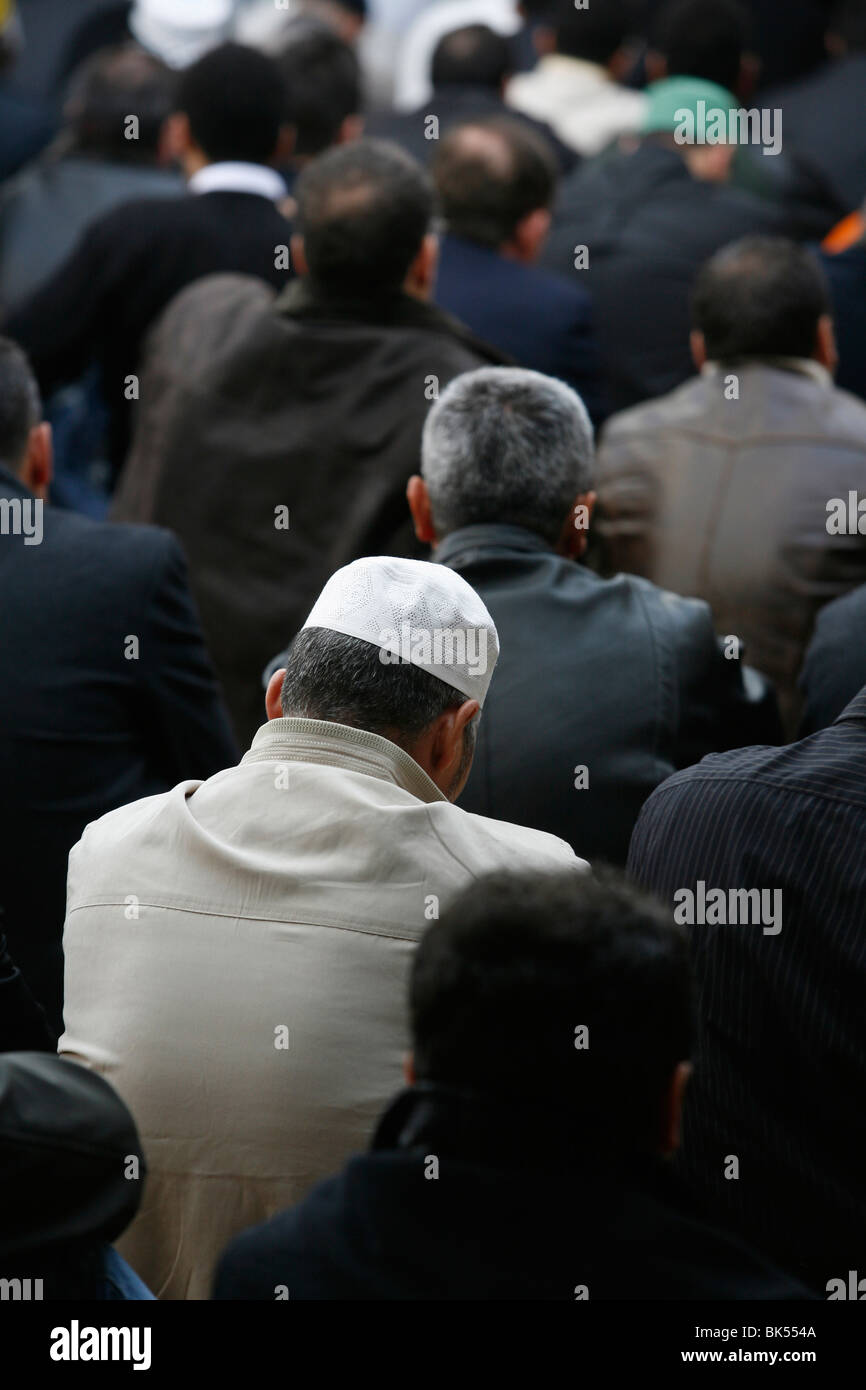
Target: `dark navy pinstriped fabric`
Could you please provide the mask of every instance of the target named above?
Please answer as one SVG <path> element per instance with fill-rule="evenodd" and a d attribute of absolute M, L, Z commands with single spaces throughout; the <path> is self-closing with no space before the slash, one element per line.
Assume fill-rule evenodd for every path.
<path fill-rule="evenodd" d="M 829 1278 L 846 1278 L 851 1269 L 866 1277 L 866 687 L 832 726 L 786 748 L 756 747 L 710 757 L 664 782 L 645 803 L 630 843 L 629 868 L 635 879 L 673 907 L 675 890 L 695 887 L 782 889 L 782 930 L 766 936 L 760 925 L 695 925 L 689 928 L 699 997 L 699 1037 L 695 1074 L 687 1102 L 681 1170 L 723 1224 L 738 1228 L 777 1260 L 823 1290 Z M 728 1156 L 739 1159 L 739 1178 L 725 1178 L 734 1168 Z"/>

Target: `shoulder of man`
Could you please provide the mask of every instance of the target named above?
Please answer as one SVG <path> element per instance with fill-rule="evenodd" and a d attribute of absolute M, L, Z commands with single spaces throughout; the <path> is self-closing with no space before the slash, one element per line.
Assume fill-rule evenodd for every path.
<path fill-rule="evenodd" d="M 588 871 L 589 865 L 577 856 L 569 843 L 550 833 L 464 811 L 451 803 L 436 802 L 429 807 L 433 827 L 443 845 L 468 872 L 479 877 L 487 873 L 530 868 L 582 872 Z"/>

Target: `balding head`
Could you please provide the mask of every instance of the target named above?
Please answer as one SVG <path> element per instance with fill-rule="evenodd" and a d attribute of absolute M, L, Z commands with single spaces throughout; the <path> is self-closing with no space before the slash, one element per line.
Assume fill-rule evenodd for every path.
<path fill-rule="evenodd" d="M 556 166 L 554 156 L 544 140 L 514 118 L 496 117 L 464 124 L 446 133 L 433 162 L 433 175 L 442 214 L 452 234 L 501 251 L 521 241 L 521 226 L 534 216 L 542 233 L 546 230 L 556 185 Z M 540 239 L 536 237 L 532 255 L 539 249 Z"/>
<path fill-rule="evenodd" d="M 311 280 L 323 292 L 355 299 L 372 299 L 398 293 L 421 252 L 433 215 L 433 191 L 429 179 L 420 166 L 397 146 L 384 141 L 362 140 L 333 149 L 311 162 L 300 177 L 296 189 L 303 258 Z"/>

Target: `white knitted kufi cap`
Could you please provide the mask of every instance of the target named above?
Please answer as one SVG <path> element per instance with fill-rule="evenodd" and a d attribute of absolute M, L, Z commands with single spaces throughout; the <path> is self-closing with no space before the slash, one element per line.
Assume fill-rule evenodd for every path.
<path fill-rule="evenodd" d="M 233 19 L 233 0 L 135 0 L 129 20 L 130 30 L 139 43 L 174 69 L 182 69 L 192 64 L 208 50 L 228 37 Z"/>
<path fill-rule="evenodd" d="M 382 556 L 360 559 L 338 570 L 327 582 L 303 626 L 328 629 L 364 640 L 379 648 L 383 663 L 412 662 L 483 706 L 499 651 L 499 644 L 495 624 L 479 595 L 459 574 L 444 565 L 416 560 Z"/>

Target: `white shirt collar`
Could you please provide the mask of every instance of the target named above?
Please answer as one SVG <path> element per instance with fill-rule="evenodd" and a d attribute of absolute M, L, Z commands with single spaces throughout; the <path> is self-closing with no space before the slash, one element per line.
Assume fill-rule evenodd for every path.
<path fill-rule="evenodd" d="M 274 170 L 264 165 L 239 161 L 226 161 L 208 164 L 191 176 L 188 182 L 188 190 L 195 195 L 213 192 L 231 192 L 255 194 L 276 202 L 288 196 L 288 189 L 282 177 Z"/>

